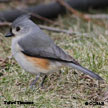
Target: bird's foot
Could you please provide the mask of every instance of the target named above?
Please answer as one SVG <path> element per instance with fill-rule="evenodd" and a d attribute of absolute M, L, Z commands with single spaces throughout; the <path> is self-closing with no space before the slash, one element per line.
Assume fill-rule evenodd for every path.
<path fill-rule="evenodd" d="M 47 75 L 44 75 L 44 76 L 40 85 L 43 90 L 44 88 L 44 84 L 47 77 Z"/>
<path fill-rule="evenodd" d="M 40 74 L 36 76 L 36 79 L 31 82 L 30 87 L 32 89 L 36 88 L 36 84 L 40 77 Z"/>

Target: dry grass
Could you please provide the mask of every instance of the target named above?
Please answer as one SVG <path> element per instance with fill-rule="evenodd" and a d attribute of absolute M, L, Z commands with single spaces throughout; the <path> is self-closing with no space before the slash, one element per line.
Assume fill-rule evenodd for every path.
<path fill-rule="evenodd" d="M 10 47 L 11 39 L 6 39 L 4 38 L 4 34 L 7 30 L 7 28 L 0 28 L 0 58 L 5 59 L 7 60 L 5 62 L 0 64 L 0 73 L 3 73 L 3 76 L 0 76 L 0 108 L 89 108 L 94 106 L 90 105 L 92 106 L 85 106 L 85 102 L 88 101 L 88 102 L 96 100 L 97 101 L 103 101 L 103 96 L 102 98 L 105 88 L 106 90 L 108 79 L 108 72 L 107 74 L 108 68 L 107 70 L 108 64 L 108 33 L 107 29 L 108 21 L 102 21 L 106 23 L 106 27 L 100 27 L 97 25 L 91 23 L 87 23 L 78 18 L 74 18 L 70 15 L 68 15 L 63 17 L 59 17 L 56 21 L 60 24 L 60 28 L 63 28 L 70 29 L 75 32 L 80 32 L 80 34 L 72 36 L 67 35 L 62 33 L 57 33 L 45 31 L 48 34 L 54 39 L 57 44 L 58 45 L 79 61 L 82 65 L 99 74 L 99 75 L 105 79 L 105 83 L 101 82 L 99 83 L 97 80 L 93 79 L 86 75 L 84 75 L 76 70 L 69 68 L 65 67 L 60 70 L 62 71 L 50 75 L 45 83 L 45 87 L 46 88 L 42 89 L 39 87 L 39 83 L 37 84 L 37 88 L 33 90 L 29 89 L 29 85 L 31 80 L 35 78 L 36 77 L 26 72 L 19 67 L 17 63 L 14 59 L 9 57 L 10 55 L 11 57 Z M 32 105 L 11 105 L 6 105 L 4 104 L 4 100 L 9 101 L 32 101 L 35 103 Z M 86 36 L 82 34 L 87 32 Z M 100 106 L 95 106 L 93 107 L 97 108 Z"/>

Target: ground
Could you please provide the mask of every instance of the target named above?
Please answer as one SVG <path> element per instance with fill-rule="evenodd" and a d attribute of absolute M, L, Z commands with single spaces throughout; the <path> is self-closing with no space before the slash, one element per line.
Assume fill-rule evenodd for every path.
<path fill-rule="evenodd" d="M 8 31 L 8 27 L 1 27 L 0 30 L 0 108 L 94 108 L 92 107 L 97 108 L 101 107 L 98 105 L 93 106 L 91 105 L 85 105 L 85 102 L 95 102 L 93 101 L 103 102 L 105 90 L 107 90 L 108 74 L 107 75 L 108 59 L 108 29 L 107 24 L 108 26 L 108 21 L 106 20 L 101 20 L 105 25 L 106 26 L 101 26 L 97 24 L 90 22 L 83 21 L 82 19 L 74 17 L 70 14 L 69 14 L 65 16 L 61 15 L 54 21 L 60 24 L 56 27 L 63 29 L 71 30 L 77 34 L 73 35 L 69 35 L 64 33 L 57 33 L 49 31 L 45 31 L 53 40 L 54 38 L 55 43 L 62 48 L 72 56 L 78 61 L 80 62 L 80 64 L 89 69 L 100 75 L 104 80 L 104 82 L 100 82 L 86 75 L 85 75 L 78 71 L 71 68 L 65 67 L 64 67 L 58 72 L 51 74 L 47 79 L 44 85 L 44 88 L 40 88 L 40 84 L 41 78 L 37 84 L 35 89 L 30 89 L 29 86 L 30 82 L 35 78 L 35 76 L 28 73 L 21 69 L 17 63 L 11 55 L 11 38 L 5 38 L 4 36 L 7 31 Z M 14 104 L 8 105 L 4 104 L 4 101 L 32 101 L 35 103 L 32 105 L 22 105 Z M 103 108 L 107 107 L 107 102 L 104 101 L 106 106 Z M 5 60 L 4 62 L 2 61 Z"/>

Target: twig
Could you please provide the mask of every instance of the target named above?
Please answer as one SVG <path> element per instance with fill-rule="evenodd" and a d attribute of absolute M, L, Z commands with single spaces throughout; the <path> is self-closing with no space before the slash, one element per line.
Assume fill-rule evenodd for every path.
<path fill-rule="evenodd" d="M 105 26 L 105 24 L 101 22 L 92 20 L 91 18 L 85 15 L 74 9 L 68 4 L 62 0 L 55 0 L 57 1 L 63 6 L 66 8 L 75 15 L 87 21 L 91 21 L 96 24 L 100 26 Z"/>
<path fill-rule="evenodd" d="M 108 19 L 108 14 L 94 14 L 96 15 L 89 14 L 85 14 L 85 16 L 90 18 L 93 19 Z"/>
<path fill-rule="evenodd" d="M 0 22 L 0 26 L 10 26 L 11 24 L 12 23 L 6 22 Z"/>
<path fill-rule="evenodd" d="M 74 32 L 73 32 L 70 30 L 61 29 L 57 28 L 51 27 L 40 25 L 39 26 L 40 28 L 46 30 L 55 32 L 60 33 L 65 33 L 69 35 L 87 35 L 87 33 Z"/>
<path fill-rule="evenodd" d="M 42 29 L 44 29 L 50 31 L 57 32 L 58 33 L 62 32 L 70 35 L 74 35 L 77 34 L 69 30 L 66 30 L 57 28 L 51 27 L 40 25 L 38 26 Z"/>
<path fill-rule="evenodd" d="M 57 0 L 57 2 L 58 2 L 65 7 L 71 12 L 77 16 L 82 18 L 83 19 L 87 21 L 90 21 L 91 19 L 78 11 L 74 9 L 68 4 L 62 0 Z"/>
<path fill-rule="evenodd" d="M 35 17 L 39 19 L 47 22 L 54 25 L 58 25 L 58 24 L 51 20 L 47 18 L 41 16 L 35 13 L 29 13 L 34 17 Z"/>

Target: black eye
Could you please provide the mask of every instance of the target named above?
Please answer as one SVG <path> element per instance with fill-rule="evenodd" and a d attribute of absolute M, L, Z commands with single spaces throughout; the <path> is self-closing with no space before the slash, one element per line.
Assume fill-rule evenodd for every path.
<path fill-rule="evenodd" d="M 16 30 L 17 32 L 20 31 L 20 27 L 16 27 Z"/>

